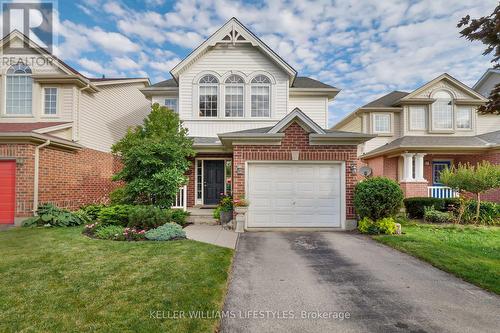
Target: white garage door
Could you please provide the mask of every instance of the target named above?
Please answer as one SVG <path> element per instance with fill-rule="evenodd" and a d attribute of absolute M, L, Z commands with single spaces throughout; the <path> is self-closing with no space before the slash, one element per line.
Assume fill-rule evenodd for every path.
<path fill-rule="evenodd" d="M 249 163 L 248 174 L 248 199 L 250 203 L 248 214 L 248 227 L 260 228 L 265 227 L 341 227 L 342 187 L 341 164 L 280 163 Z"/>

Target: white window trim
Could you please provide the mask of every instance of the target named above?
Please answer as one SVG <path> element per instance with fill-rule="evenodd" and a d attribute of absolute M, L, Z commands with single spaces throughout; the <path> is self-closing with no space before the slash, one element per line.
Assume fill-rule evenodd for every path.
<path fill-rule="evenodd" d="M 175 100 L 176 102 L 176 108 L 178 109 L 173 111 L 177 113 L 178 115 L 179 113 L 179 99 L 176 97 L 164 97 L 163 100 L 163 106 L 167 107 L 166 102 L 166 100 Z"/>
<path fill-rule="evenodd" d="M 224 81 L 221 85 L 221 96 L 222 94 L 221 102 L 222 106 L 223 104 L 222 110 L 223 108 L 222 116 L 223 118 L 232 119 L 245 119 L 248 117 L 247 110 L 247 105 L 246 101 L 248 97 L 247 90 L 248 85 L 246 81 L 246 77 L 238 72 L 230 72 L 223 76 Z M 237 87 L 242 87 L 243 93 L 243 116 L 226 116 L 226 86 Z M 243 79 L 243 83 L 237 84 L 230 83 L 228 84 L 225 82 L 229 76 L 234 75 L 232 74 L 240 76 Z"/>
<path fill-rule="evenodd" d="M 193 92 L 192 96 L 193 108 L 192 107 L 193 113 L 193 119 L 209 120 L 213 120 L 222 118 L 222 114 L 221 109 L 222 110 L 221 104 L 223 101 L 222 96 L 222 88 L 223 84 L 221 84 L 221 76 L 217 73 L 213 71 L 203 71 L 198 73 L 193 80 L 192 85 Z M 200 88 L 203 84 L 198 83 L 204 75 L 212 75 L 216 77 L 218 81 L 217 88 L 217 116 L 200 116 L 199 99 L 200 101 Z"/>
<path fill-rule="evenodd" d="M 371 131 L 373 134 L 388 135 L 393 135 L 394 131 L 393 115 L 391 113 L 373 112 L 371 116 Z M 376 131 L 375 128 L 375 117 L 377 116 L 389 116 L 389 131 Z"/>
<path fill-rule="evenodd" d="M 431 97 L 438 92 L 443 91 L 447 93 L 451 96 L 451 108 L 452 120 L 452 124 L 451 128 L 439 128 L 434 126 L 434 103 L 430 104 L 429 109 L 430 109 L 429 116 L 429 124 L 430 132 L 437 133 L 451 133 L 455 132 L 456 128 L 455 121 L 456 117 L 455 112 L 455 96 L 452 91 L 440 89 L 438 90 L 433 92 L 431 96 Z"/>
<path fill-rule="evenodd" d="M 457 123 L 457 117 L 456 113 L 455 113 L 454 117 L 455 121 L 455 127 L 456 131 L 469 131 L 473 130 L 474 125 L 473 124 L 473 107 L 465 105 L 463 106 L 458 106 L 455 108 L 455 112 L 457 112 L 458 112 L 458 109 L 465 107 L 467 107 L 469 112 L 470 120 L 470 127 L 464 128 L 459 128 Z"/>
<path fill-rule="evenodd" d="M 428 108 L 425 106 L 418 105 L 408 106 L 409 131 L 424 131 L 427 129 L 428 117 Z M 415 127 L 412 121 L 412 108 L 416 108 L 415 107 L 423 107 L 424 121 L 423 127 Z"/>
<path fill-rule="evenodd" d="M 32 83 L 32 107 L 31 114 L 8 114 L 7 111 L 7 71 L 6 71 L 2 73 L 2 87 L 1 87 L 3 91 L 2 93 L 3 97 L 2 110 L 1 116 L 4 118 L 34 118 L 35 116 L 34 112 L 33 111 L 33 103 L 34 99 L 33 98 L 35 92 L 35 88 L 33 80 Z"/>
<path fill-rule="evenodd" d="M 41 117 L 44 118 L 55 118 L 59 117 L 60 113 L 60 89 L 56 86 L 44 86 L 40 88 L 42 92 L 41 105 Z M 49 89 L 52 88 L 56 89 L 56 113 L 54 114 L 46 114 L 45 111 L 45 89 Z"/>

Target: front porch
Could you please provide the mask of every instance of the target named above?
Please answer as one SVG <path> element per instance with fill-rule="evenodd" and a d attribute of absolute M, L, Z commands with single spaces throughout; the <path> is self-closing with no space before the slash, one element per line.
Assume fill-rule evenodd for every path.
<path fill-rule="evenodd" d="M 484 153 L 449 153 L 445 154 L 432 151 L 425 152 L 419 151 L 406 151 L 401 153 L 384 156 L 380 156 L 370 159 L 364 161 L 372 168 L 374 176 L 385 176 L 398 181 L 406 197 L 420 197 L 451 198 L 458 197 L 459 193 L 441 183 L 440 178 L 440 174 L 443 169 L 468 163 L 472 164 L 476 164 L 481 161 L 486 160 L 492 163 L 499 163 L 500 153 L 496 152 Z M 485 200 L 496 201 L 500 201 L 500 190 L 494 190 L 485 193 Z"/>

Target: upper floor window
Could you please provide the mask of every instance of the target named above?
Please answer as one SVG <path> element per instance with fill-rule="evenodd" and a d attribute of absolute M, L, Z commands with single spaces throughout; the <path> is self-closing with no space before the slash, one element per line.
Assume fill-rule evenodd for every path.
<path fill-rule="evenodd" d="M 425 130 L 426 128 L 426 110 L 425 106 L 411 106 L 409 110 L 410 116 L 410 130 Z"/>
<path fill-rule="evenodd" d="M 391 133 L 391 115 L 389 114 L 376 114 L 376 112 L 373 116 L 373 132 L 376 133 Z"/>
<path fill-rule="evenodd" d="M 225 84 L 225 117 L 244 117 L 244 81 L 239 75 L 232 74 L 226 79 Z"/>
<path fill-rule="evenodd" d="M 19 63 L 12 66 L 7 70 L 6 83 L 6 114 L 11 115 L 32 115 L 32 80 L 31 76 L 32 72 L 29 66 Z"/>
<path fill-rule="evenodd" d="M 456 109 L 456 127 L 459 129 L 471 129 L 472 127 L 472 111 L 471 107 L 467 106 L 458 106 Z"/>
<path fill-rule="evenodd" d="M 432 128 L 439 130 L 449 130 L 453 129 L 453 103 L 452 96 L 448 92 L 444 91 L 439 91 L 432 96 L 437 100 L 432 104 Z"/>
<path fill-rule="evenodd" d="M 217 117 L 218 103 L 218 89 L 219 83 L 217 79 L 214 75 L 208 74 L 200 78 L 199 85 L 199 116 L 204 117 Z"/>
<path fill-rule="evenodd" d="M 177 99 L 175 98 L 166 98 L 164 102 L 164 106 L 169 109 L 175 112 L 178 112 L 177 105 Z"/>
<path fill-rule="evenodd" d="M 57 113 L 57 88 L 44 88 L 44 114 L 47 115 L 56 115 Z"/>
<path fill-rule="evenodd" d="M 267 76 L 263 75 L 257 75 L 251 82 L 251 117 L 270 117 L 270 95 L 271 81 Z"/>

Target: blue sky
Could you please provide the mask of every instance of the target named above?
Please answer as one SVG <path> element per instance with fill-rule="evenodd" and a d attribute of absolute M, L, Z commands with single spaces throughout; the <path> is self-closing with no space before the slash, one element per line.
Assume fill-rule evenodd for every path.
<path fill-rule="evenodd" d="M 497 2 L 493 0 L 472 1 L 468 0 L 436 0 L 406 1 L 392 0 L 334 1 L 274 0 L 265 2 L 216 0 L 182 0 L 178 1 L 158 0 L 129 1 L 121 0 L 82 0 L 78 1 L 58 1 L 59 18 L 56 27 L 60 41 L 55 53 L 87 76 L 149 76 L 153 83 L 170 77 L 169 70 L 208 36 L 234 15 L 238 19 L 298 70 L 299 74 L 313 77 L 343 89 L 330 107 L 330 126 L 358 107 L 375 98 L 393 90 L 412 90 L 446 71 L 468 85 L 473 85 L 490 64 L 490 57 L 481 56 L 485 46 L 479 43 L 472 43 L 460 37 L 456 25 L 460 18 L 469 13 L 472 17 L 490 14 Z"/>

